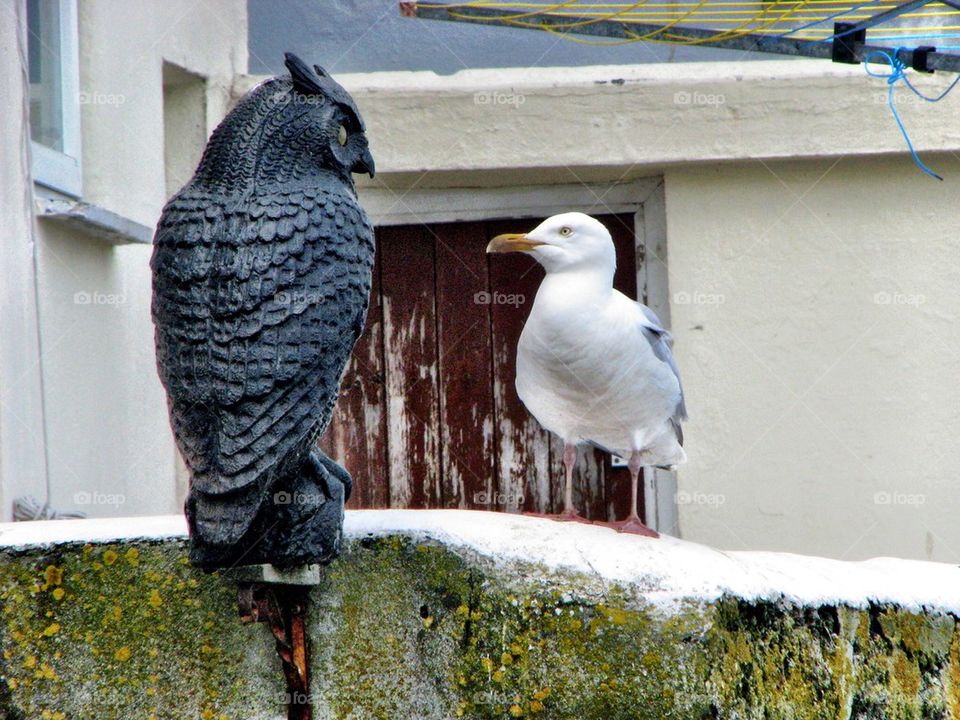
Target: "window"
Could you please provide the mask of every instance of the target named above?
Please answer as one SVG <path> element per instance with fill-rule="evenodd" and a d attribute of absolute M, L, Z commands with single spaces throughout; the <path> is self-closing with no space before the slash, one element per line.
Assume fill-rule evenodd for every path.
<path fill-rule="evenodd" d="M 81 190 L 80 141 L 80 107 L 76 0 L 27 0 L 28 50 L 28 72 L 30 88 L 30 123 L 34 182 L 68 195 L 79 198 Z"/>

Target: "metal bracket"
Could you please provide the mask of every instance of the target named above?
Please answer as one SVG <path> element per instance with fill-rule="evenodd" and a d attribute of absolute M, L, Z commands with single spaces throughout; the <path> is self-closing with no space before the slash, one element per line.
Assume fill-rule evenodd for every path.
<path fill-rule="evenodd" d="M 834 35 L 832 45 L 832 62 L 854 64 L 860 63 L 856 56 L 858 48 L 866 43 L 866 28 L 859 28 L 853 23 L 836 22 L 834 26 Z"/>
<path fill-rule="evenodd" d="M 238 606 L 241 622 L 246 624 L 262 622 L 268 625 L 275 639 L 276 651 L 280 659 L 287 686 L 287 720 L 313 720 L 310 692 L 309 647 L 306 626 L 310 587 L 319 584 L 319 565 L 311 565 L 290 569 L 280 569 L 268 564 L 235 568 L 225 573 L 226 577 L 238 580 Z"/>
<path fill-rule="evenodd" d="M 912 69 L 919 72 L 929 73 L 933 74 L 934 70 L 928 67 L 928 63 L 929 55 L 937 50 L 934 46 L 921 46 L 913 49 L 912 62 Z"/>

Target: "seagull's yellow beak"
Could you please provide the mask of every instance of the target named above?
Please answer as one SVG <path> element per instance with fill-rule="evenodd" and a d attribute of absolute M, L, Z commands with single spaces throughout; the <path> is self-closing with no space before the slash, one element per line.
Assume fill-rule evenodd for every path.
<path fill-rule="evenodd" d="M 492 239 L 487 246 L 486 253 L 526 252 L 545 243 L 528 238 L 526 234 L 501 234 Z"/>

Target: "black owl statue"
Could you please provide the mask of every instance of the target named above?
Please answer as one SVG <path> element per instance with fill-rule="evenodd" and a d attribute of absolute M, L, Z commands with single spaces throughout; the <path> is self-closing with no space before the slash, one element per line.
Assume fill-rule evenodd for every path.
<path fill-rule="evenodd" d="M 344 503 L 351 493 L 351 475 L 314 446 L 327 426 L 338 394 L 341 375 L 365 321 L 374 257 L 373 230 L 357 199 L 352 173 L 375 173 L 361 116 L 350 95 L 318 66 L 312 70 L 289 52 L 285 63 L 291 75 L 272 78 L 250 91 L 212 133 L 194 177 L 165 206 L 154 236 L 152 309 L 159 375 L 167 393 L 171 426 L 192 478 L 185 509 L 191 534 L 190 561 L 206 569 L 268 563 L 281 567 L 332 560 L 339 553 Z"/>

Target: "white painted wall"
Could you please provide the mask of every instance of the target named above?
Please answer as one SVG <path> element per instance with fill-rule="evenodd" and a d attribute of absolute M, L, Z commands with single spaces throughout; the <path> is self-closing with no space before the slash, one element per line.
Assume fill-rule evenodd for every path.
<path fill-rule="evenodd" d="M 727 548 L 765 548 L 852 558 L 891 554 L 954 561 L 960 554 L 957 483 L 960 449 L 953 440 L 960 426 L 960 239 L 960 162 L 952 155 L 936 154 L 927 159 L 947 177 L 942 184 L 922 176 L 909 159 L 845 158 L 819 161 L 715 164 L 671 170 L 665 174 L 673 325 L 692 418 L 687 431 L 690 462 L 680 473 L 680 521 L 686 537 Z"/>
<path fill-rule="evenodd" d="M 150 321 L 149 245 L 111 246 L 75 234 L 41 220 L 37 258 L 51 492 L 50 503 L 59 510 L 80 509 L 92 515 L 124 515 L 178 511 L 174 448 L 166 415 L 165 400 L 155 370 L 152 327 Z M 246 69 L 246 14 L 243 0 L 197 3 L 186 0 L 160 3 L 143 0 L 128 2 L 79 2 L 80 90 L 94 100 L 82 106 L 84 188 L 83 199 L 152 228 L 166 199 L 164 166 L 163 61 L 171 62 L 208 79 L 206 128 L 212 129 L 225 112 L 232 78 Z M 105 301 L 79 305 L 75 300 L 79 292 Z M 9 512 L 9 500 L 4 497 L 4 513 Z"/>
<path fill-rule="evenodd" d="M 0 252 L 0 507 L 5 508 L 0 519 L 8 519 L 13 498 L 24 493 L 44 493 L 47 483 L 44 442 L 42 381 L 38 335 L 37 298 L 34 267 L 34 248 L 30 169 L 29 120 L 25 60 L 27 53 L 25 8 L 18 4 L 11 8 L 4 8 L 0 30 L 0 90 L 5 106 L 0 118 L 0 227 L 3 248 Z"/>

